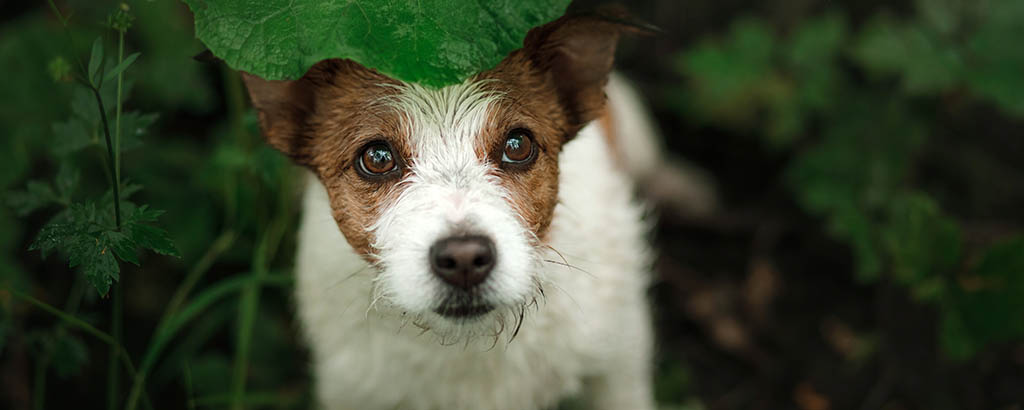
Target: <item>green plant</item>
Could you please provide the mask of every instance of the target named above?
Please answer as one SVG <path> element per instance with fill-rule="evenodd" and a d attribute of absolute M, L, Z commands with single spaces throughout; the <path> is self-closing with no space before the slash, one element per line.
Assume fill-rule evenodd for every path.
<path fill-rule="evenodd" d="M 56 83 L 75 81 L 70 97 L 71 118 L 52 124 L 53 140 L 45 148 L 60 167 L 52 182 L 31 179 L 22 190 L 8 191 L 5 202 L 21 217 L 56 206 L 62 209 L 43 226 L 29 248 L 44 254 L 59 253 L 67 258 L 69 266 L 81 272 L 63 310 L 46 303 L 19 288 L 12 275 L 3 275 L 5 292 L 60 319 L 50 331 L 31 333 L 29 341 L 38 348 L 34 387 L 36 408 L 46 407 L 46 369 L 51 366 L 62 378 L 80 373 L 88 359 L 88 350 L 72 331 L 83 331 L 110 346 L 107 384 L 107 408 L 117 408 L 125 398 L 120 387 L 119 366 L 123 366 L 131 382 L 125 408 L 152 407 L 146 391 L 147 376 L 158 367 L 164 348 L 207 308 L 231 294 L 244 293 L 238 316 L 249 324 L 239 329 L 236 363 L 247 364 L 260 287 L 268 285 L 289 285 L 290 277 L 270 273 L 270 265 L 291 222 L 289 189 L 264 189 L 268 186 L 280 187 L 291 175 L 282 158 L 257 142 L 254 119 L 246 115 L 240 81 L 232 75 L 233 94 L 229 144 L 223 144 L 216 161 L 229 203 L 271 204 L 276 210 L 258 206 L 249 208 L 255 215 L 228 206 L 227 225 L 188 271 L 163 313 L 137 370 L 122 344 L 123 292 L 120 287 L 122 261 L 140 267 L 139 249 L 148 249 L 163 255 L 180 257 L 167 232 L 153 225 L 163 213 L 129 199 L 141 191 L 141 185 L 121 181 L 122 153 L 143 146 L 141 138 L 158 116 L 123 110 L 124 97 L 134 85 L 125 75 L 141 54 L 125 55 L 125 36 L 134 19 L 127 4 L 120 3 L 104 25 L 117 35 L 117 60 L 105 56 L 102 36 L 92 43 L 88 62 L 60 57 L 53 58 L 47 68 Z M 273 227 L 267 233 L 260 232 L 261 242 L 252 259 L 257 273 L 232 277 L 202 289 L 193 297 L 192 292 L 219 257 L 230 250 L 241 232 L 255 225 Z M 111 301 L 110 332 L 103 332 L 77 315 L 82 299 L 89 300 L 87 286 Z M 60 9 L 51 1 L 49 7 L 63 28 L 67 51 L 76 56 L 76 32 Z M 107 192 L 88 199 L 79 199 L 79 193 L 97 170 L 109 182 Z M 228 399 L 237 408 L 250 397 L 245 391 L 246 367 L 239 367 L 233 377 L 235 387 Z M 90 154 L 101 154 L 103 169 L 86 168 L 84 173 L 74 166 Z M 6 329 L 12 324 L 5 318 L 0 329 Z"/>
<path fill-rule="evenodd" d="M 257 7 L 246 1 L 184 0 L 196 15 L 196 35 L 219 57 L 223 59 L 233 68 L 273 80 L 299 78 L 311 65 L 328 58 L 348 58 L 401 80 L 437 86 L 457 83 L 478 72 L 494 66 L 510 52 L 520 47 L 528 29 L 560 17 L 568 4 L 569 0 L 503 0 L 484 4 L 475 1 L 435 0 L 414 2 L 388 1 L 370 5 L 346 1 L 282 1 L 266 2 Z"/>

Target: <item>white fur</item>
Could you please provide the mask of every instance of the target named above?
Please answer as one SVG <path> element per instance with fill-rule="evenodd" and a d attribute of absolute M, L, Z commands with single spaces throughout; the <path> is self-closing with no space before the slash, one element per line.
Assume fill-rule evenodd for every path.
<path fill-rule="evenodd" d="M 653 410 L 650 369 L 652 334 L 646 298 L 649 258 L 642 207 L 633 201 L 633 182 L 615 167 L 600 128 L 592 123 L 565 145 L 560 157 L 559 201 L 544 246 L 534 246 L 529 233 L 507 199 L 509 194 L 474 155 L 473 141 L 486 120 L 489 107 L 500 96 L 483 92 L 475 85 L 465 84 L 434 91 L 408 85 L 390 104 L 405 114 L 414 143 L 411 175 L 401 181 L 403 191 L 371 228 L 381 264 L 370 267 L 346 242 L 332 218 L 326 191 L 315 178 L 309 178 L 299 239 L 296 294 L 301 321 L 312 350 L 319 402 L 326 409 L 371 410 L 532 410 L 554 408 L 560 399 L 582 392 L 600 410 Z M 431 312 L 444 285 L 430 273 L 426 258 L 430 244 L 455 230 L 467 230 L 492 237 L 497 249 L 497 265 L 485 285 L 485 299 L 501 308 L 481 318 L 457 323 Z M 524 322 L 512 341 L 521 314 Z"/>

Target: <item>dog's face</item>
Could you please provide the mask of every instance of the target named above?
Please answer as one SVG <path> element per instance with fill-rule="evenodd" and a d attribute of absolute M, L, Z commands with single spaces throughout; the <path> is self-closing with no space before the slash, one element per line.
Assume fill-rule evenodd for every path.
<path fill-rule="evenodd" d="M 458 85 L 435 89 L 402 83 L 347 60 L 326 60 L 314 66 L 303 78 L 289 82 L 269 82 L 248 75 L 244 76 L 268 142 L 298 163 L 313 170 L 327 189 L 335 221 L 351 246 L 377 268 L 374 299 L 432 327 L 444 325 L 472 326 L 488 317 L 521 316 L 523 308 L 538 296 L 544 239 L 558 198 L 558 155 L 563 145 L 604 109 L 604 89 L 621 26 L 596 17 L 567 17 L 530 31 L 523 48 L 512 53 L 496 67 Z"/>

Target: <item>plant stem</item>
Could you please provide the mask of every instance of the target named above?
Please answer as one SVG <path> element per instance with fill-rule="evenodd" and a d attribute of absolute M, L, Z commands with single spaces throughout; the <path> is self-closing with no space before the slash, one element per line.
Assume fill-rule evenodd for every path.
<path fill-rule="evenodd" d="M 253 326 L 257 315 L 259 306 L 260 290 L 256 282 L 266 275 L 266 256 L 270 238 L 270 232 L 266 232 L 262 238 L 254 255 L 252 280 L 243 290 L 239 301 L 238 320 L 238 328 L 236 336 L 236 345 L 231 393 L 231 409 L 240 410 L 244 408 L 245 388 L 248 370 L 248 357 Z"/>
<path fill-rule="evenodd" d="M 119 348 L 122 344 L 122 327 L 123 295 L 121 282 L 119 280 L 115 285 L 112 296 L 113 304 L 111 316 L 112 328 L 112 338 L 114 342 L 110 347 L 108 369 L 107 390 L 108 410 L 114 410 L 118 407 L 119 387 L 119 377 L 117 363 L 120 353 Z"/>
<path fill-rule="evenodd" d="M 213 242 L 205 253 L 186 275 L 181 284 L 176 290 L 169 302 L 161 319 L 158 323 L 157 329 L 177 312 L 186 299 L 193 288 L 209 269 L 219 256 L 230 248 L 236 239 L 236 234 L 231 230 L 226 230 L 219 235 Z"/>
<path fill-rule="evenodd" d="M 121 229 L 121 219 L 120 202 L 119 181 L 116 173 L 115 164 L 116 159 L 108 122 L 106 117 L 105 110 L 99 89 L 94 86 L 89 87 L 94 94 L 102 123 L 108 155 L 108 163 L 111 175 L 111 182 L 113 191 L 115 214 L 116 228 L 119 232 Z"/>
<path fill-rule="evenodd" d="M 121 133 L 122 97 L 123 83 L 123 77 L 125 70 L 121 70 L 117 75 L 116 103 L 115 112 L 115 121 L 114 154 L 114 171 L 116 183 L 119 187 L 121 178 L 121 163 L 120 159 Z M 119 35 L 118 54 L 118 64 L 123 63 L 124 49 L 124 38 L 125 32 L 122 30 L 118 30 Z M 115 190 L 115 200 L 120 200 L 117 196 L 117 190 Z M 120 222 L 117 227 L 120 229 Z"/>

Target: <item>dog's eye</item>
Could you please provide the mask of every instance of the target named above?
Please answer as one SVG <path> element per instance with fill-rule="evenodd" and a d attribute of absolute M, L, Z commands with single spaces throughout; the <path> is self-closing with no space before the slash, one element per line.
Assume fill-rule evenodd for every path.
<path fill-rule="evenodd" d="M 522 128 L 518 128 L 510 131 L 507 135 L 504 146 L 502 158 L 502 163 L 517 164 L 523 164 L 533 159 L 535 155 L 534 143 L 530 131 Z"/>
<path fill-rule="evenodd" d="M 359 170 L 367 176 L 380 176 L 391 172 L 397 169 L 397 163 L 391 147 L 383 142 L 373 142 L 366 146 L 362 151 L 359 158 Z"/>

